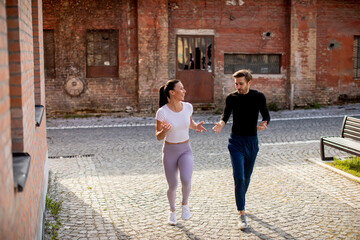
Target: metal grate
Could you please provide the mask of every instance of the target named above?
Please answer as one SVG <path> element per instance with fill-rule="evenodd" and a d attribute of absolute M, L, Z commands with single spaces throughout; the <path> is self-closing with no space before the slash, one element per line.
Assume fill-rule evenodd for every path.
<path fill-rule="evenodd" d="M 356 78 L 360 78 L 360 36 L 354 36 L 353 56 L 353 77 Z"/>
<path fill-rule="evenodd" d="M 69 158 L 86 158 L 95 156 L 95 154 L 85 154 L 83 155 L 73 155 L 57 156 L 51 156 L 47 157 L 50 159 L 54 159 Z"/>

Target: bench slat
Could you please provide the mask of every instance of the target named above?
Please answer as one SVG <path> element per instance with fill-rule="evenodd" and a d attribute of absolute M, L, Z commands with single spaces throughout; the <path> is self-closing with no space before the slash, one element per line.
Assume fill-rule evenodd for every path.
<path fill-rule="evenodd" d="M 348 115 L 347 120 L 348 121 L 350 121 L 355 122 L 360 124 L 360 119 L 353 117 L 349 117 Z"/>
<path fill-rule="evenodd" d="M 343 137 L 345 137 L 360 141 L 360 132 L 356 132 L 351 130 L 345 129 L 343 135 Z"/>
<path fill-rule="evenodd" d="M 360 132 L 360 124 L 355 122 L 347 121 L 345 125 L 347 126 L 351 126 L 359 130 Z"/>
<path fill-rule="evenodd" d="M 325 145 L 333 147 L 338 147 L 340 149 L 345 149 L 350 150 L 357 153 L 358 157 L 360 154 L 360 148 L 355 146 L 346 145 L 336 144 L 337 143 L 324 142 L 324 146 Z"/>
<path fill-rule="evenodd" d="M 333 145 L 328 145 L 339 150 L 347 152 L 352 154 L 356 156 L 360 156 L 360 154 L 359 150 L 354 150 L 349 148 L 343 147 L 345 146 Z"/>
<path fill-rule="evenodd" d="M 343 128 L 345 129 L 349 129 L 355 132 L 360 133 L 360 127 L 356 127 L 351 125 L 347 125 Z"/>
<path fill-rule="evenodd" d="M 331 145 L 346 146 L 354 150 L 356 150 L 360 152 L 360 143 L 350 140 L 338 137 L 334 137 L 330 138 L 324 138 L 323 140 L 325 145 Z"/>

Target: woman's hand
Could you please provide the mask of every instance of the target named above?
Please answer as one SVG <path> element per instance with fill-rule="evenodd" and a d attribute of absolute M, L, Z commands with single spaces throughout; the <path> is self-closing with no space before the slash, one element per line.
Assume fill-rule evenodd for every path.
<path fill-rule="evenodd" d="M 196 129 L 195 127 L 196 132 L 200 132 L 207 131 L 202 125 L 204 124 L 204 121 L 201 122 L 197 124 L 196 125 Z"/>
<path fill-rule="evenodd" d="M 170 123 L 168 124 L 166 124 L 164 120 L 163 120 L 161 124 L 162 130 L 163 133 L 164 131 L 165 135 L 171 128 L 172 127 Z"/>
<path fill-rule="evenodd" d="M 157 120 L 156 123 L 156 136 L 158 140 L 160 140 L 164 139 L 167 133 L 171 128 L 171 124 L 166 124 L 164 120 L 161 122 Z"/>

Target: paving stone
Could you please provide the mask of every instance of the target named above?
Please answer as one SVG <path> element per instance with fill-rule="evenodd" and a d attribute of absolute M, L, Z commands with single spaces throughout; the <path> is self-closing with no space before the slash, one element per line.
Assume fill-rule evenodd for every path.
<path fill-rule="evenodd" d="M 232 173 L 227 144 L 231 123 L 226 126 L 221 134 L 216 134 L 211 131 L 212 123 L 220 118 L 216 115 L 194 114 L 194 120 L 206 119 L 208 132 L 200 134 L 190 131 L 191 143 L 194 154 L 194 171 L 192 181 L 192 191 L 189 201 L 193 217 L 187 221 L 181 220 L 181 188 L 179 184 L 177 195 L 178 223 L 175 227 L 167 224 L 168 202 L 166 195 L 167 186 L 161 161 L 162 143 L 155 139 L 154 118 L 119 118 L 59 120 L 50 119 L 47 132 L 51 186 L 50 191 L 58 201 L 62 201 L 62 210 L 59 216 L 62 225 L 59 230 L 59 239 L 87 238 L 102 239 L 360 239 L 360 184 L 350 180 L 341 175 L 306 160 L 308 158 L 320 158 L 319 137 L 327 135 L 339 135 L 343 114 L 355 115 L 360 113 L 360 103 L 314 110 L 284 111 L 271 113 L 274 121 L 270 123 L 268 130 L 259 133 L 260 149 L 246 200 L 247 217 L 250 228 L 244 231 L 238 230 Z M 326 154 L 339 156 L 343 153 L 333 149 L 326 149 Z M 101 127 L 111 122 L 114 127 Z"/>

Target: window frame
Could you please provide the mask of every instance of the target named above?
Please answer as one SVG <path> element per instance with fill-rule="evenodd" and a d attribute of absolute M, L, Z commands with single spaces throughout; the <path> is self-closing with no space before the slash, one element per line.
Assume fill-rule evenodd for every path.
<path fill-rule="evenodd" d="M 44 65 L 45 77 L 47 78 L 51 78 L 55 79 L 56 77 L 55 55 L 55 36 L 54 29 L 44 29 L 43 31 L 44 45 Z M 50 47 L 49 49 L 47 45 L 52 45 L 51 49 Z M 52 56 L 50 60 L 48 56 Z M 48 42 L 48 40 L 51 40 L 51 42 Z M 48 51 L 51 50 L 51 52 Z M 49 38 L 50 35 L 50 39 Z"/>
<path fill-rule="evenodd" d="M 276 53 L 224 53 L 224 74 L 232 74 L 237 71 L 241 69 L 250 69 L 252 72 L 252 74 L 267 75 L 277 75 L 281 74 L 281 68 L 282 54 Z M 273 56 L 277 56 L 278 58 L 278 66 L 276 66 L 277 70 L 276 72 L 259 72 L 252 69 L 251 68 L 248 64 L 243 64 L 243 66 L 239 65 L 242 67 L 236 67 L 236 65 L 232 65 L 231 67 L 227 67 L 227 56 L 231 55 L 235 57 L 238 56 L 238 57 L 243 56 L 245 57 L 250 56 L 258 56 L 256 57 L 266 56 L 270 57 Z M 231 68 L 232 70 L 227 71 L 227 68 Z M 270 62 L 266 65 L 270 66 Z M 260 64 L 259 62 L 258 65 Z M 260 63 L 263 64 L 265 63 Z"/>
<path fill-rule="evenodd" d="M 177 34 L 176 37 L 176 67 L 177 71 L 202 71 L 213 72 L 213 68 L 214 62 L 213 64 L 214 46 L 214 35 L 197 35 Z M 179 67 L 180 63 L 179 62 L 179 38 L 182 42 L 182 54 L 181 52 L 183 63 L 183 68 Z M 196 44 L 200 44 L 200 56 L 204 56 L 204 63 L 201 59 L 199 60 L 197 59 L 196 48 Z M 188 49 L 192 48 L 190 53 L 189 49 L 186 53 L 184 48 L 185 38 L 187 43 Z M 191 65 L 190 58 L 190 54 L 195 54 L 192 59 L 193 65 Z M 205 47 L 204 49 L 201 47 Z"/>
<path fill-rule="evenodd" d="M 86 38 L 85 36 L 86 46 L 86 77 L 89 78 L 106 78 L 119 77 L 119 30 L 117 29 L 88 29 L 86 32 Z M 116 60 L 116 64 L 112 65 L 111 64 L 111 56 L 108 57 L 110 58 L 108 62 L 109 62 L 110 65 L 106 65 L 96 66 L 96 64 L 92 65 L 89 65 L 89 56 L 93 54 L 89 54 L 89 33 L 92 33 L 90 32 L 104 33 L 108 32 L 110 37 L 112 34 L 116 38 L 112 40 L 115 44 L 115 49 L 114 49 L 109 46 L 108 52 L 109 56 L 111 53 L 112 52 L 116 54 L 115 58 Z M 102 59 L 104 55 L 102 54 L 101 57 Z M 103 49 L 102 47 L 102 53 L 103 53 Z M 107 62 L 107 61 L 104 61 L 104 63 Z"/>

